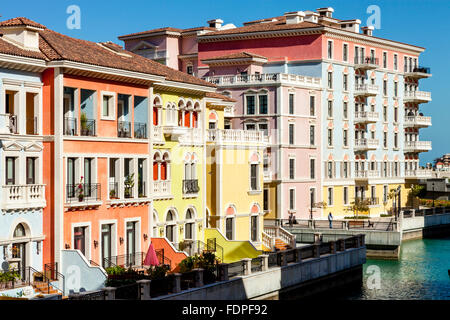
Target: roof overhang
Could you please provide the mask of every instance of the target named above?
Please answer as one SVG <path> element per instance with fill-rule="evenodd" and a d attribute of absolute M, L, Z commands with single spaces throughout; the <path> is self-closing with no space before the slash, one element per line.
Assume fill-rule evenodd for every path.
<path fill-rule="evenodd" d="M 12 55 L 8 54 L 0 54 L 0 67 L 2 68 L 19 70 L 31 72 L 40 72 L 44 71 L 47 67 L 46 61 L 38 59 Z"/>
<path fill-rule="evenodd" d="M 133 35 L 129 35 L 119 36 L 118 39 L 123 41 L 125 40 L 129 40 L 141 38 L 151 37 L 158 36 L 162 36 L 167 35 L 165 36 L 179 37 L 181 36 L 181 32 L 179 32 L 164 30 L 166 31 L 162 31 L 152 32 L 151 31 L 143 33 Z"/>
<path fill-rule="evenodd" d="M 201 60 L 202 63 L 208 65 L 212 66 L 233 65 L 253 64 L 260 65 L 267 63 L 267 58 L 249 57 L 245 58 L 237 58 L 215 59 L 207 59 Z"/>
<path fill-rule="evenodd" d="M 216 87 L 211 87 L 191 84 L 166 80 L 162 82 L 158 82 L 154 83 L 155 90 L 156 89 L 165 90 L 169 90 L 173 92 L 176 92 L 190 94 L 198 94 L 202 95 L 207 92 L 216 92 Z"/>
<path fill-rule="evenodd" d="M 165 80 L 164 76 L 141 73 L 119 69 L 99 66 L 64 60 L 60 61 L 48 62 L 48 67 L 63 68 L 65 73 L 81 76 L 85 76 L 103 79 L 127 82 L 144 85 L 149 85 L 156 82 L 161 82 Z"/>

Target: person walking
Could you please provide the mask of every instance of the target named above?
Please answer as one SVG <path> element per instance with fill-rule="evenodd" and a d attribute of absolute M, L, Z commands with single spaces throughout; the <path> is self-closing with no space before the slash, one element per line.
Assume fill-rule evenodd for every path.
<path fill-rule="evenodd" d="M 332 229 L 332 223 L 333 217 L 331 212 L 329 212 L 328 218 L 329 224 L 329 228 Z"/>

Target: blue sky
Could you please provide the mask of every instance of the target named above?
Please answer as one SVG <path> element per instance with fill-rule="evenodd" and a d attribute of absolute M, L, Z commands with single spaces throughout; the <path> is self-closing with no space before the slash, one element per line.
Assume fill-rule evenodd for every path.
<path fill-rule="evenodd" d="M 0 10 L 1 20 L 19 16 L 24 16 L 36 21 L 56 31 L 78 38 L 94 41 L 112 41 L 122 44 L 116 36 L 150 29 L 169 26 L 183 28 L 206 25 L 206 21 L 215 18 L 221 18 L 226 23 L 233 23 L 237 26 L 241 26 L 242 22 L 281 15 L 285 12 L 301 10 L 312 10 L 322 7 L 330 6 L 335 9 L 334 16 L 341 19 L 359 18 L 365 24 L 370 15 L 366 12 L 369 5 L 378 5 L 381 10 L 381 29 L 374 31 L 374 35 L 421 46 L 427 49 L 421 57 L 420 64 L 431 68 L 433 78 L 420 80 L 420 90 L 431 91 L 433 102 L 421 105 L 421 112 L 428 116 L 432 116 L 432 126 L 420 131 L 420 140 L 432 140 L 434 150 L 420 155 L 422 164 L 450 151 L 449 139 L 443 132 L 450 119 L 450 81 L 446 80 L 445 75 L 450 73 L 450 65 L 449 61 L 450 43 L 448 39 L 450 28 L 448 0 L 386 0 L 382 1 L 350 0 L 226 0 L 219 1 L 209 0 L 173 0 L 169 1 L 141 0 L 114 1 L 86 0 L 47 0 L 35 1 L 26 0 L 18 1 L 3 1 Z M 66 26 L 67 15 L 66 10 L 69 5 L 78 5 L 81 10 L 81 30 L 69 30 Z"/>

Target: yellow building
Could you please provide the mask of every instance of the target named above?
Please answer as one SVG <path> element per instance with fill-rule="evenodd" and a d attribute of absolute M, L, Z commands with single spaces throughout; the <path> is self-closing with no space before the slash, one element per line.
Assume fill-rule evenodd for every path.
<path fill-rule="evenodd" d="M 207 132 L 206 155 L 206 175 L 207 197 L 206 205 L 207 227 L 205 234 L 205 242 L 213 238 L 224 250 L 224 261 L 237 260 L 246 257 L 256 257 L 262 248 L 262 234 L 264 226 L 263 195 L 263 155 L 266 145 L 266 141 L 263 132 L 257 131 L 251 131 L 224 129 L 224 115 L 233 111 L 234 101 L 219 95 L 208 94 L 206 100 L 206 114 L 205 127 L 209 128 Z"/>

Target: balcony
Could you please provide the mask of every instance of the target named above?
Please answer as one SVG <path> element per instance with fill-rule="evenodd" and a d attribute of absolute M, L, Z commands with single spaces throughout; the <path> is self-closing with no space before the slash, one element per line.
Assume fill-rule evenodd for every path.
<path fill-rule="evenodd" d="M 427 78 L 432 76 L 430 70 L 431 69 L 427 67 L 423 67 L 419 66 L 420 67 L 416 67 L 405 70 L 404 77 L 419 79 L 423 78 Z"/>
<path fill-rule="evenodd" d="M 379 145 L 379 141 L 376 139 L 358 139 L 354 141 L 356 142 L 355 143 L 354 147 L 355 151 L 375 150 L 377 149 Z"/>
<path fill-rule="evenodd" d="M 368 56 L 370 57 L 355 57 L 354 62 L 354 68 L 357 69 L 370 70 L 377 69 L 379 66 L 379 59 L 374 57 L 372 57 Z"/>
<path fill-rule="evenodd" d="M 356 201 L 360 201 L 362 202 L 369 206 L 375 206 L 379 205 L 379 198 L 377 197 L 363 198 L 359 197 L 353 200 L 356 202 Z"/>
<path fill-rule="evenodd" d="M 157 181 L 153 181 L 153 195 L 154 199 L 164 199 L 171 198 L 173 197 L 171 193 L 171 181 L 165 180 L 161 180 Z"/>
<path fill-rule="evenodd" d="M 432 178 L 433 176 L 433 171 L 431 170 L 422 169 L 419 169 L 415 170 L 405 170 L 405 178 L 418 179 L 423 179 Z"/>
<path fill-rule="evenodd" d="M 431 101 L 431 94 L 430 92 L 420 91 L 406 91 L 404 96 L 403 101 L 406 103 L 410 102 L 411 103 L 426 103 Z"/>
<path fill-rule="evenodd" d="M 240 86 L 260 84 L 265 85 L 273 84 L 277 84 L 306 85 L 311 86 L 320 87 L 321 83 L 321 79 L 319 78 L 297 75 L 293 74 L 277 73 L 268 73 L 264 74 L 239 75 L 219 76 L 213 76 L 201 78 L 204 80 L 210 82 L 219 86 L 220 87 L 225 87 Z"/>
<path fill-rule="evenodd" d="M 224 143 L 268 143 L 268 137 L 264 135 L 264 131 L 248 130 L 242 130 L 228 129 L 226 130 L 207 130 L 207 142 Z"/>
<path fill-rule="evenodd" d="M 135 122 L 134 125 L 134 138 L 137 139 L 146 139 L 148 138 L 147 131 L 147 124 L 145 123 L 139 123 Z"/>
<path fill-rule="evenodd" d="M 0 133 L 13 134 L 17 134 L 18 132 L 17 119 L 17 115 L 5 114 L 1 114 L 3 115 L 0 115 L 1 122 L 0 129 Z"/>
<path fill-rule="evenodd" d="M 186 129 L 185 134 L 180 136 L 178 140 L 181 144 L 188 145 L 192 145 L 201 144 L 203 140 L 203 133 L 201 129 L 197 128 L 184 128 Z"/>
<path fill-rule="evenodd" d="M 404 152 L 406 153 L 410 152 L 414 153 L 419 152 L 426 152 L 431 150 L 432 148 L 432 146 L 431 141 L 406 141 L 404 147 Z"/>
<path fill-rule="evenodd" d="M 379 171 L 375 170 L 356 170 L 355 173 L 355 180 L 367 180 L 371 178 L 377 178 L 381 175 L 379 175 Z"/>
<path fill-rule="evenodd" d="M 159 144 L 164 144 L 164 142 L 163 127 L 159 126 L 153 126 L 153 137 L 154 143 Z"/>
<path fill-rule="evenodd" d="M 404 127 L 408 127 L 423 128 L 431 126 L 431 117 L 419 116 L 406 116 L 404 122 Z"/>
<path fill-rule="evenodd" d="M 376 85 L 366 84 L 362 84 L 364 85 L 356 85 L 355 87 L 354 96 L 362 96 L 366 97 L 371 96 L 376 96 L 378 93 L 379 87 Z"/>
<path fill-rule="evenodd" d="M 118 137 L 125 138 L 131 138 L 131 122 L 125 121 L 118 121 Z"/>
<path fill-rule="evenodd" d="M 45 185 L 3 185 L 2 204 L 2 209 L 7 210 L 12 210 L 30 208 L 43 208 L 46 206 L 45 193 Z"/>
<path fill-rule="evenodd" d="M 95 120 L 91 120 L 87 119 L 89 120 L 81 120 L 81 130 L 80 135 L 83 136 L 95 136 L 96 134 L 96 122 Z"/>
<path fill-rule="evenodd" d="M 191 179 L 189 180 L 183 180 L 183 194 L 186 195 L 194 195 L 198 194 L 199 190 L 198 180 L 196 178 L 195 180 Z"/>
<path fill-rule="evenodd" d="M 76 136 L 77 134 L 77 119 L 75 118 L 69 117 L 65 117 L 64 120 L 63 129 L 64 135 L 71 136 Z"/>
<path fill-rule="evenodd" d="M 87 183 L 83 184 L 70 184 L 66 185 L 66 205 L 70 207 L 84 207 L 97 206 L 101 205 L 101 184 L 97 183 Z"/>
<path fill-rule="evenodd" d="M 377 122 L 379 118 L 379 114 L 376 112 L 369 112 L 363 111 L 361 112 L 355 112 L 355 117 L 354 122 L 357 123 L 375 123 Z"/>

